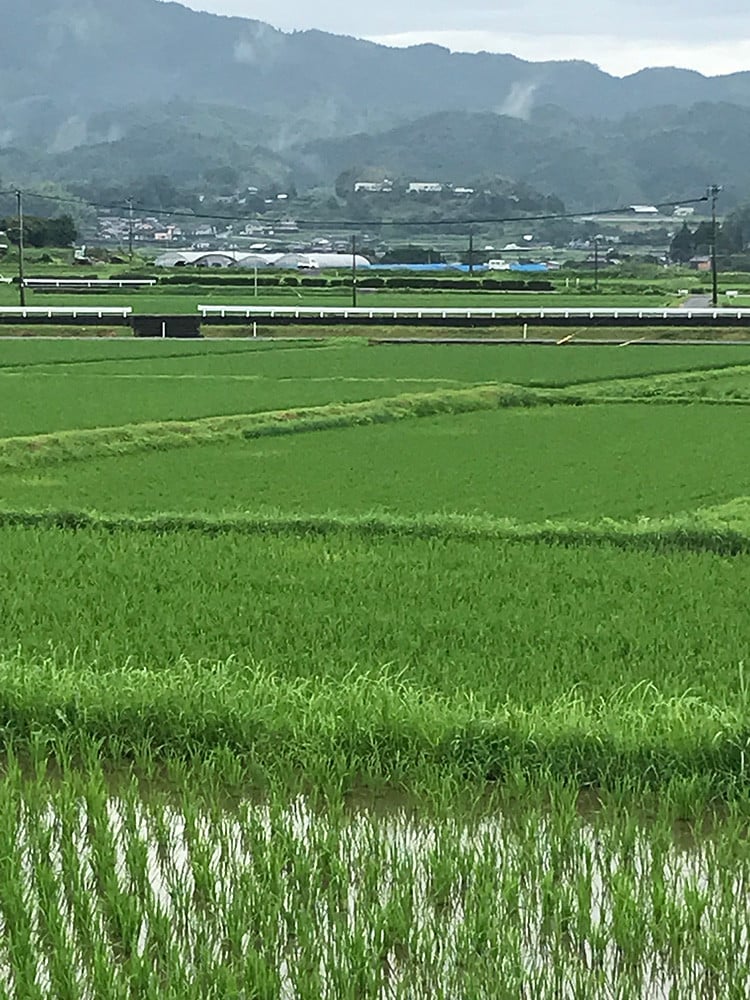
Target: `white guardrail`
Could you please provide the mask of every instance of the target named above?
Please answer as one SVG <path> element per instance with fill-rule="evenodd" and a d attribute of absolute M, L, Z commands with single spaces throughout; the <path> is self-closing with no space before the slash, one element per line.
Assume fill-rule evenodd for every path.
<path fill-rule="evenodd" d="M 24 280 L 25 287 L 40 289 L 44 288 L 65 289 L 85 289 L 132 288 L 153 287 L 158 283 L 155 279 L 63 279 L 30 278 Z"/>
<path fill-rule="evenodd" d="M 516 318 L 522 321 L 530 319 L 644 319 L 679 319 L 689 322 L 694 319 L 727 319 L 750 320 L 750 309 L 696 309 L 674 308 L 651 309 L 625 308 L 518 308 L 475 308 L 439 308 L 299 307 L 198 305 L 199 311 L 203 319 L 239 317 L 249 319 L 329 318 L 334 319 L 398 319 L 402 318 L 425 319 L 482 319 L 486 320 Z"/>
<path fill-rule="evenodd" d="M 132 308 L 128 307 L 0 307 L 0 319 L 37 319 L 41 318 L 56 319 L 88 319 L 92 318 L 107 319 L 128 319 L 132 314 Z"/>

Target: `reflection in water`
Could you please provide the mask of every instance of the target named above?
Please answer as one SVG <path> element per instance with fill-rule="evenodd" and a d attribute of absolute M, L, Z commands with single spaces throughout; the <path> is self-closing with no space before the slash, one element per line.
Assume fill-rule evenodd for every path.
<path fill-rule="evenodd" d="M 722 997 L 750 995 L 748 861 L 737 849 L 730 857 L 722 838 L 709 838 L 689 851 L 677 846 L 666 828 L 617 827 L 560 814 L 423 821 L 405 812 L 314 811 L 303 797 L 282 805 L 247 802 L 234 809 L 201 810 L 103 793 L 103 797 L 25 804 L 2 824 L 0 986 L 8 997 L 47 997 L 224 996 L 275 998 L 496 998 Z"/>

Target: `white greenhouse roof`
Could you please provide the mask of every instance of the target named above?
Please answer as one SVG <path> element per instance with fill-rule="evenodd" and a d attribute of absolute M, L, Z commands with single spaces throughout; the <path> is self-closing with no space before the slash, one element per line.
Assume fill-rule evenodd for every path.
<path fill-rule="evenodd" d="M 353 258 L 351 254 L 343 253 L 300 253 L 285 255 L 274 262 L 274 266 L 281 268 L 289 268 L 317 270 L 328 269 L 341 269 L 352 268 Z M 356 255 L 356 268 L 370 268 L 370 261 L 361 255 Z"/>
<path fill-rule="evenodd" d="M 243 250 L 204 250 L 200 251 L 186 250 L 170 250 L 159 256 L 155 261 L 155 265 L 160 267 L 191 266 L 199 266 L 201 262 L 207 259 L 224 259 L 228 264 L 246 267 L 263 266 L 271 266 L 283 256 L 279 253 L 249 253 Z"/>

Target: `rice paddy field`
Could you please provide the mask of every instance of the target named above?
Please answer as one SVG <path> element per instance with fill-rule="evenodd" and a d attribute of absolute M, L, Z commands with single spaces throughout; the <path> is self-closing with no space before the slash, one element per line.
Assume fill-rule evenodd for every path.
<path fill-rule="evenodd" d="M 251 998 L 261 1000 L 431 998 L 745 998 L 750 990 L 750 696 L 750 347 L 369 347 L 362 343 L 32 341 L 0 343 L 0 995 L 9 998 Z"/>

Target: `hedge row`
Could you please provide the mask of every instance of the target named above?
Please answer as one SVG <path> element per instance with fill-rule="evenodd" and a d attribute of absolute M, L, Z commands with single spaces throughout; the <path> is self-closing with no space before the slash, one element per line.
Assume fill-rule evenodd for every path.
<path fill-rule="evenodd" d="M 360 289 L 398 289 L 470 291 L 475 290 L 529 291 L 553 291 L 555 286 L 548 280 L 503 279 L 487 277 L 481 278 L 367 275 L 358 277 L 357 284 Z M 351 275 L 313 276 L 288 275 L 259 275 L 257 281 L 259 287 L 268 288 L 298 287 L 319 288 L 340 288 L 351 287 Z M 183 274 L 159 278 L 159 285 L 180 285 L 243 287 L 253 287 L 256 279 L 251 275 L 235 276 L 217 276 L 202 274 Z"/>

